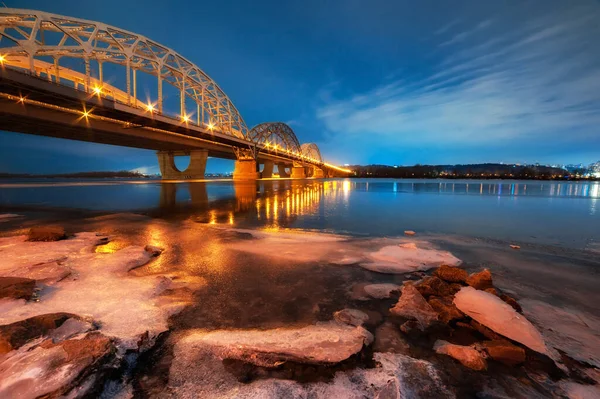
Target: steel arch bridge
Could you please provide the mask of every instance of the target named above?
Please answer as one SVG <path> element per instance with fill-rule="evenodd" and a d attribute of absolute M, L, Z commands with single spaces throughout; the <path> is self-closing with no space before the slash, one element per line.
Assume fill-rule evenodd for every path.
<path fill-rule="evenodd" d="M 301 145 L 301 150 L 302 154 L 310 159 L 314 159 L 318 161 L 319 163 L 323 163 L 323 159 L 321 155 L 320 151 L 318 147 L 315 143 L 306 143 Z"/>
<path fill-rule="evenodd" d="M 227 158 L 234 154 L 238 160 L 268 160 L 288 165 L 308 166 L 344 170 L 324 162 L 315 144 L 301 145 L 294 131 L 286 124 L 279 122 L 261 123 L 250 130 L 230 99 L 216 83 L 196 65 L 175 51 L 144 36 L 99 22 L 53 14 L 41 11 L 5 8 L 0 10 L 0 102 L 0 129 L 81 140 L 159 150 L 159 164 L 171 165 L 174 156 L 201 150 L 197 170 L 204 169 L 207 155 Z M 165 110 L 165 89 L 177 90 L 179 99 L 179 114 L 173 118 Z M 138 83 L 153 81 L 154 100 L 142 101 L 138 95 Z M 70 114 L 80 115 L 75 121 L 56 121 Z M 23 110 L 12 104 L 14 100 L 29 109 Z M 23 88 L 27 90 L 27 95 L 20 95 Z M 32 108 L 40 111 L 33 117 Z M 89 134 L 80 134 L 83 127 Z M 42 124 L 40 114 L 47 118 Z"/>
<path fill-rule="evenodd" d="M 293 130 L 287 124 L 279 122 L 269 122 L 265 123 L 262 123 L 252 128 L 248 134 L 248 138 L 257 145 L 261 145 L 271 149 L 278 150 L 289 153 L 298 154 L 302 153 L 300 143 Z"/>
<path fill-rule="evenodd" d="M 180 90 L 181 116 L 189 119 L 194 112 L 198 123 L 216 127 L 226 134 L 238 137 L 246 137 L 248 129 L 242 117 L 229 98 L 213 80 L 197 66 L 176 52 L 141 35 L 99 22 L 57 15 L 39 11 L 12 9 L 0 9 L 0 50 L 7 62 L 22 65 L 33 73 L 40 72 L 56 82 L 71 80 L 74 85 L 83 85 L 86 91 L 94 90 L 101 91 L 105 85 L 110 86 L 104 80 L 103 71 L 108 63 L 126 67 L 126 93 L 109 89 L 105 93 L 111 95 L 114 99 L 132 105 L 142 105 L 163 112 L 163 81 Z M 158 98 L 155 103 L 141 104 L 137 100 L 136 84 L 138 71 L 156 77 Z M 85 71 L 79 75 L 65 65 L 74 59 L 83 60 Z M 186 110 L 185 99 L 190 98 L 197 106 L 191 113 Z"/>

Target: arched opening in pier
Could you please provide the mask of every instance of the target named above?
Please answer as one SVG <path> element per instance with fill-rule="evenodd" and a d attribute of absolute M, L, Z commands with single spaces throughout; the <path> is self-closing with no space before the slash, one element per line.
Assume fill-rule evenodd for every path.
<path fill-rule="evenodd" d="M 174 162 L 176 167 L 178 171 L 185 171 L 188 167 L 190 163 L 190 156 L 188 155 L 183 155 L 181 156 L 175 156 L 174 158 Z"/>

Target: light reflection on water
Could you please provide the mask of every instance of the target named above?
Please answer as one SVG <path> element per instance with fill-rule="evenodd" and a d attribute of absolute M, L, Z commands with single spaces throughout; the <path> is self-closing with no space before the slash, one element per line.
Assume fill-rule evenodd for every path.
<path fill-rule="evenodd" d="M 376 236 L 401 235 L 404 230 L 474 236 L 511 240 L 528 240 L 582 247 L 596 244 L 600 239 L 600 213 L 597 208 L 600 195 L 600 182 L 498 181 L 399 180 L 385 179 L 298 180 L 282 179 L 247 183 L 227 181 L 167 183 L 148 181 L 73 182 L 50 184 L 0 182 L 0 209 L 41 209 L 72 208 L 113 212 L 140 212 L 166 219 L 192 219 L 199 222 L 244 227 L 259 227 L 271 229 L 300 228 Z"/>

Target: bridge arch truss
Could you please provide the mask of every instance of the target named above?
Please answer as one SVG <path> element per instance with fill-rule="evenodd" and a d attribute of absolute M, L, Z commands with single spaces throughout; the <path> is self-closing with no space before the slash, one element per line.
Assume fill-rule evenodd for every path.
<path fill-rule="evenodd" d="M 49 81 L 61 84 L 68 81 L 77 89 L 83 88 L 86 92 L 111 97 L 116 101 L 152 112 L 163 113 L 163 82 L 175 87 L 180 93 L 180 117 L 184 123 L 195 123 L 200 126 L 239 138 L 247 138 L 249 130 L 240 114 L 226 94 L 210 77 L 194 64 L 173 50 L 141 35 L 99 22 L 69 17 L 38 11 L 18 9 L 0 9 L 0 63 L 25 70 L 39 77 L 46 77 Z M 148 104 L 138 99 L 137 92 L 137 71 L 157 78 L 157 100 Z M 108 63 L 126 67 L 125 90 L 113 87 L 104 81 L 103 66 Z M 80 71 L 60 63 L 64 59 L 79 59 Z M 196 105 L 196 109 L 188 113 L 185 99 L 190 98 Z"/>
<path fill-rule="evenodd" d="M 315 143 L 305 143 L 301 145 L 301 149 L 302 155 L 319 163 L 323 163 L 323 159 L 321 155 L 320 151 L 318 147 Z"/>
<path fill-rule="evenodd" d="M 261 146 L 271 150 L 279 151 L 283 153 L 288 153 L 293 155 L 297 155 L 301 154 L 301 146 L 294 132 L 287 124 L 280 122 L 269 122 L 265 123 L 262 123 L 254 127 L 249 131 L 248 138 L 258 146 Z"/>

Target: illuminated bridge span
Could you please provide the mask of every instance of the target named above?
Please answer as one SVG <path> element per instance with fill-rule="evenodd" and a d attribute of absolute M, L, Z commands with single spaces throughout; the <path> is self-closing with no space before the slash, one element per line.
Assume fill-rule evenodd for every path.
<path fill-rule="evenodd" d="M 203 178 L 208 156 L 235 159 L 234 179 L 247 180 L 273 176 L 275 164 L 280 176 L 297 178 L 348 175 L 352 171 L 325 163 L 316 144 L 302 144 L 288 125 L 279 122 L 263 123 L 249 129 L 233 103 L 212 79 L 193 63 L 174 51 L 143 36 L 101 23 L 30 10 L 3 8 L 0 12 L 0 130 L 4 130 L 84 141 L 156 150 L 162 176 L 166 179 Z M 186 171 L 179 171 L 175 165 L 174 158 L 181 155 L 190 155 L 190 163 Z M 260 164 L 265 165 L 260 173 Z"/>

